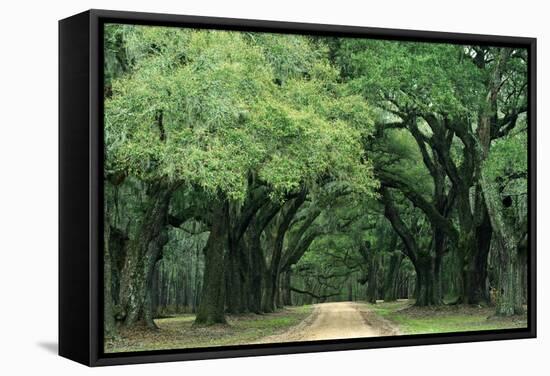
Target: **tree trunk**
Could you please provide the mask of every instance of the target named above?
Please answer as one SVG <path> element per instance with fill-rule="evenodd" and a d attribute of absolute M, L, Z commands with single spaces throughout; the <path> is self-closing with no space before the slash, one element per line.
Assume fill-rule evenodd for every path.
<path fill-rule="evenodd" d="M 265 290 L 263 306 L 265 312 L 274 312 L 277 304 L 278 285 L 281 268 L 282 254 L 285 235 L 289 228 L 292 219 L 302 204 L 305 202 L 307 192 L 304 188 L 297 197 L 285 203 L 285 205 L 279 215 L 276 219 L 274 231 L 271 235 L 272 239 L 268 242 L 271 248 L 271 260 L 269 268 L 267 268 L 267 273 L 265 281 L 266 290 Z"/>
<path fill-rule="evenodd" d="M 108 209 L 105 209 L 104 232 L 104 263 L 103 267 L 104 273 L 104 281 L 103 279 L 104 287 L 104 338 L 108 339 L 116 337 L 116 330 L 113 306 L 112 285 L 111 272 L 112 268 L 111 261 L 111 253 L 109 245 L 110 235 L 110 225 Z"/>
<path fill-rule="evenodd" d="M 402 253 L 398 251 L 391 252 L 388 269 L 386 273 L 384 284 L 384 297 L 383 295 L 384 302 L 396 301 L 398 298 L 397 286 L 398 282 L 399 270 L 403 257 Z"/>
<path fill-rule="evenodd" d="M 262 312 L 270 313 L 275 311 L 275 300 L 274 302 L 275 294 L 275 287 L 277 276 L 273 277 L 273 274 L 271 270 L 268 270 L 264 275 L 263 281 L 264 289 L 262 295 Z"/>
<path fill-rule="evenodd" d="M 290 288 L 291 286 L 291 272 L 292 271 L 289 270 L 285 271 L 282 277 L 282 302 L 284 306 L 292 306 L 292 297 Z"/>
<path fill-rule="evenodd" d="M 499 259 L 501 263 L 499 290 L 496 302 L 496 314 L 502 316 L 510 316 L 524 313 L 523 306 L 522 275 L 520 261 L 517 252 L 507 252 L 504 247 L 499 246 Z"/>
<path fill-rule="evenodd" d="M 261 235 L 265 228 L 280 210 L 280 204 L 269 202 L 257 212 L 255 219 L 251 222 L 243 236 L 249 256 L 250 263 L 248 305 L 248 311 L 256 313 L 262 313 L 264 306 L 264 297 L 266 294 L 266 286 L 267 266 L 263 248 L 261 242 Z"/>
<path fill-rule="evenodd" d="M 486 209 L 484 209 L 483 219 L 481 224 L 476 229 L 476 234 L 475 238 L 477 245 L 476 250 L 467 261 L 469 263 L 466 269 L 466 274 L 464 278 L 466 281 L 466 302 L 470 304 L 486 304 L 490 301 L 487 280 L 487 274 L 488 258 L 492 235 L 492 229 Z"/>
<path fill-rule="evenodd" d="M 229 250 L 227 254 L 225 265 L 226 293 L 225 297 L 226 299 L 227 313 L 242 313 L 246 311 L 246 305 L 243 299 L 245 286 L 244 285 L 244 275 L 247 269 L 243 269 L 243 264 L 245 264 L 240 246 L 230 241 L 229 244 Z"/>
<path fill-rule="evenodd" d="M 202 292 L 201 293 L 200 304 L 197 309 L 197 313 L 195 323 L 209 325 L 219 323 L 225 323 L 225 267 L 224 263 L 229 246 L 228 231 L 229 231 L 228 214 L 228 205 L 226 201 L 217 205 L 213 212 L 212 218 L 213 218 L 210 234 L 204 250 L 205 257 L 205 261 Z"/>
<path fill-rule="evenodd" d="M 416 294 L 416 299 L 415 306 L 429 306 L 441 304 L 441 297 L 436 295 L 438 290 L 436 286 L 437 281 L 437 277 L 441 273 L 435 269 L 435 259 L 432 255 L 420 254 L 414 266 L 417 274 L 416 289 L 415 296 Z"/>
<path fill-rule="evenodd" d="M 249 312 L 262 313 L 262 293 L 264 289 L 263 284 L 264 280 L 263 276 L 265 272 L 265 266 L 263 258 L 263 253 L 261 248 L 260 235 L 257 231 L 251 231 L 248 237 L 250 256 L 251 263 L 250 272 L 251 270 L 250 279 L 250 283 L 251 287 L 249 297 L 248 306 Z"/>
<path fill-rule="evenodd" d="M 149 195 L 150 199 L 136 237 L 129 242 L 124 266 L 121 277 L 120 300 L 122 306 L 125 326 L 130 326 L 140 322 L 150 328 L 157 328 L 152 319 L 152 307 L 149 296 L 152 283 L 154 266 L 161 256 L 162 249 L 168 240 L 167 231 L 167 217 L 170 199 L 174 189 L 163 184 L 159 184 L 150 187 Z"/>
<path fill-rule="evenodd" d="M 514 229 L 505 216 L 505 210 L 502 204 L 499 193 L 494 184 L 491 183 L 486 175 L 486 171 L 482 169 L 481 183 L 482 183 L 485 201 L 492 226 L 496 243 L 497 259 L 499 261 L 500 275 L 499 279 L 500 283 L 496 301 L 497 305 L 496 310 L 496 315 L 509 316 L 523 313 L 523 276 L 522 269 L 524 265 L 524 259 L 521 254 L 519 246 L 521 244 L 515 235 Z"/>
<path fill-rule="evenodd" d="M 282 271 L 279 275 L 278 280 L 278 284 L 277 282 L 278 287 L 276 291 L 276 295 L 275 300 L 277 309 L 278 308 L 282 308 L 284 307 L 283 298 L 283 275 Z"/>
<path fill-rule="evenodd" d="M 377 296 L 377 276 L 379 264 L 378 254 L 371 251 L 369 254 L 369 261 L 367 273 L 367 300 L 369 303 L 376 304 Z"/>

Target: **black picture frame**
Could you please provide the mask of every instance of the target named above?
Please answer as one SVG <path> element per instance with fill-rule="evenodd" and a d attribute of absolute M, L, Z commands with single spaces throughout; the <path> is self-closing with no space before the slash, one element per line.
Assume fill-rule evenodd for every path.
<path fill-rule="evenodd" d="M 528 338 L 536 338 L 536 39 L 532 38 L 423 31 L 238 19 L 98 10 L 90 10 L 59 21 L 59 355 L 89 366 L 251 356 L 436 344 Z M 395 40 L 519 47 L 527 48 L 529 58 L 528 139 L 529 243 L 528 266 L 528 328 L 441 334 L 417 335 L 293 343 L 265 344 L 107 354 L 103 353 L 103 301 L 102 272 L 103 164 L 103 47 L 103 25 L 107 22 L 234 30 L 356 37 Z"/>

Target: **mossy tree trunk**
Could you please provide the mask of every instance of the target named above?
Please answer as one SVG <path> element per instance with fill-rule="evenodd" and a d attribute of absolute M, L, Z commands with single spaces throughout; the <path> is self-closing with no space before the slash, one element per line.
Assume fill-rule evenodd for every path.
<path fill-rule="evenodd" d="M 103 284 L 104 282 L 104 335 L 105 339 L 115 338 L 116 334 L 116 329 L 113 305 L 112 284 L 112 272 L 111 251 L 109 246 L 110 240 L 110 218 L 108 206 L 105 207 L 104 222 L 104 232 L 103 237 L 105 246 L 104 247 Z"/>
<path fill-rule="evenodd" d="M 278 289 L 279 275 L 282 267 L 281 262 L 285 235 L 290 226 L 292 220 L 301 206 L 305 201 L 307 194 L 307 190 L 302 189 L 298 196 L 286 202 L 276 219 L 269 244 L 271 259 L 267 269 L 264 281 L 265 285 L 265 291 L 263 295 L 262 307 L 264 312 L 274 312 L 277 306 Z"/>
<path fill-rule="evenodd" d="M 399 251 L 393 251 L 389 258 L 388 266 L 385 277 L 383 290 L 384 292 L 383 300 L 386 302 L 396 301 L 398 298 L 398 293 L 397 289 L 399 273 L 399 269 L 401 265 L 403 258 L 403 254 Z"/>
<path fill-rule="evenodd" d="M 250 267 L 250 273 L 249 277 L 250 285 L 250 292 L 248 302 L 248 311 L 256 313 L 261 313 L 263 309 L 263 296 L 265 293 L 266 285 L 267 267 L 264 252 L 261 242 L 261 235 L 266 227 L 277 214 L 281 208 L 280 203 L 268 202 L 258 211 L 254 220 L 250 223 L 244 236 L 244 240 L 249 253 Z"/>
<path fill-rule="evenodd" d="M 261 246 L 260 235 L 257 230 L 252 230 L 247 236 L 247 240 L 250 253 L 250 279 L 251 289 L 248 302 L 248 308 L 250 312 L 259 313 L 262 311 L 262 293 L 264 289 L 263 280 L 263 276 L 265 273 L 265 263 L 263 253 Z"/>
<path fill-rule="evenodd" d="M 212 225 L 209 237 L 204 250 L 205 261 L 203 283 L 200 301 L 197 312 L 195 323 L 200 324 L 208 325 L 226 322 L 225 315 L 225 260 L 229 247 L 229 239 L 228 235 L 229 227 L 229 222 L 228 203 L 224 201 L 220 203 L 215 204 L 212 214 Z"/>
<path fill-rule="evenodd" d="M 438 279 L 440 272 L 436 267 L 440 268 L 441 261 L 436 262 L 436 252 L 433 250 L 420 250 L 418 244 L 413 235 L 413 231 L 405 224 L 401 218 L 390 193 L 386 187 L 381 187 L 381 198 L 384 205 L 384 214 L 401 239 L 404 247 L 404 254 L 411 260 L 416 272 L 416 285 L 415 289 L 416 305 L 421 306 L 437 305 L 442 303 L 441 297 L 437 295 L 440 291 L 437 287 L 439 283 Z"/>
<path fill-rule="evenodd" d="M 232 313 L 241 313 L 248 312 L 248 303 L 250 292 L 251 257 L 247 242 L 244 235 L 255 220 L 260 209 L 267 204 L 269 200 L 266 187 L 258 184 L 251 180 L 248 194 L 243 205 L 229 205 L 229 230 L 228 234 L 229 248 L 225 264 L 226 268 L 226 300 L 227 312 Z"/>
<path fill-rule="evenodd" d="M 243 298 L 246 290 L 246 276 L 248 267 L 243 250 L 241 245 L 232 244 L 230 239 L 228 252 L 226 256 L 225 267 L 225 273 L 226 295 L 225 295 L 227 310 L 228 313 L 242 313 L 247 311 L 247 306 L 246 302 Z M 231 239 L 231 234 L 229 236 Z"/>
<path fill-rule="evenodd" d="M 368 254 L 367 280 L 367 286 L 366 297 L 368 302 L 374 304 L 376 303 L 378 297 L 377 294 L 378 289 L 377 280 L 377 276 L 379 268 L 379 257 L 378 253 L 370 251 Z"/>
<path fill-rule="evenodd" d="M 168 240 L 167 229 L 167 219 L 170 199 L 175 187 L 164 183 L 157 183 L 149 187 L 148 195 L 149 199 L 140 225 L 135 238 L 128 242 L 125 261 L 121 276 L 121 283 L 119 292 L 124 325 L 131 326 L 139 322 L 152 329 L 156 328 L 152 318 L 152 307 L 150 293 L 155 263 L 162 257 L 162 249 Z"/>
<path fill-rule="evenodd" d="M 291 306 L 292 304 L 292 297 L 290 288 L 291 286 L 291 274 L 292 274 L 291 270 L 287 270 L 283 272 L 282 277 L 282 284 L 281 288 L 282 294 L 281 293 L 282 299 L 282 304 L 285 306 Z"/>
<path fill-rule="evenodd" d="M 498 291 L 496 314 L 507 316 L 523 313 L 523 288 L 522 284 L 523 278 L 522 269 L 525 261 L 522 257 L 521 237 L 514 225 L 514 219 L 510 209 L 504 206 L 498 190 L 496 182 L 491 180 L 484 165 L 488 157 L 492 139 L 496 136 L 498 128 L 498 96 L 502 86 L 506 66 L 511 57 L 511 50 L 503 49 L 493 57 L 494 62 L 486 83 L 487 91 L 486 101 L 479 111 L 477 134 L 477 141 L 475 147 L 479 169 L 479 185 L 482 192 L 487 216 L 490 222 L 500 268 L 500 291 Z"/>
<path fill-rule="evenodd" d="M 494 234 L 496 245 L 497 259 L 499 262 L 499 290 L 497 294 L 496 305 L 496 315 L 509 316 L 523 313 L 524 288 L 523 287 L 523 269 L 525 266 L 525 257 L 521 243 L 516 234 L 517 230 L 513 226 L 511 219 L 506 216 L 507 212 L 503 205 L 498 191 L 495 184 L 490 181 L 485 171 L 483 170 L 481 180 L 483 186 L 485 199 Z"/>
<path fill-rule="evenodd" d="M 437 296 L 437 276 L 439 273 L 435 271 L 435 258 L 429 254 L 420 252 L 416 263 L 414 263 L 417 281 L 415 295 L 416 300 L 415 305 L 418 306 L 429 306 L 442 304 L 439 296 Z"/>

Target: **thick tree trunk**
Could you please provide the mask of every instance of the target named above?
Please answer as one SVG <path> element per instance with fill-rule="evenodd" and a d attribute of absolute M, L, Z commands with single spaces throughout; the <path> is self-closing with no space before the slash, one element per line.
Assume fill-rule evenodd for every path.
<path fill-rule="evenodd" d="M 441 272 L 443 259 L 446 249 L 446 238 L 445 234 L 441 229 L 434 226 L 433 231 L 433 288 L 434 304 L 443 304 L 443 296 L 442 283 Z"/>
<path fill-rule="evenodd" d="M 366 294 L 367 294 L 366 298 L 369 303 L 375 304 L 377 299 L 377 277 L 379 265 L 379 260 L 378 255 L 371 251 L 369 254 L 369 261 L 367 273 L 367 289 Z"/>
<path fill-rule="evenodd" d="M 254 288 L 251 284 L 252 269 L 250 251 L 243 240 L 241 243 L 242 245 L 240 249 L 241 253 L 240 264 L 240 270 L 241 286 L 240 297 L 241 307 L 240 312 L 244 313 L 246 312 L 250 312 L 249 307 L 249 301 L 252 289 Z"/>
<path fill-rule="evenodd" d="M 243 313 L 247 311 L 247 306 L 245 298 L 246 292 L 246 276 L 248 267 L 242 247 L 242 244 L 234 244 L 231 240 L 229 243 L 229 250 L 226 259 L 225 267 L 226 289 L 226 304 L 228 313 Z"/>
<path fill-rule="evenodd" d="M 109 246 L 110 234 L 110 226 L 108 210 L 105 210 L 104 233 L 104 242 L 105 246 L 104 251 L 104 281 L 103 279 L 104 287 L 104 338 L 109 339 L 116 336 L 116 330 L 113 306 L 112 285 L 111 273 L 112 269 L 111 260 L 111 251 Z"/>
<path fill-rule="evenodd" d="M 490 299 L 487 281 L 487 274 L 488 258 L 492 235 L 492 228 L 485 208 L 484 218 L 481 223 L 476 229 L 475 242 L 476 240 L 476 251 L 471 253 L 471 257 L 466 262 L 468 263 L 465 269 L 464 281 L 465 291 L 465 302 L 469 304 L 488 304 Z"/>
<path fill-rule="evenodd" d="M 115 319 L 119 320 L 121 311 L 120 304 L 120 288 L 122 276 L 121 275 L 126 259 L 126 254 L 129 239 L 126 233 L 111 226 L 109 232 L 108 244 L 110 257 L 111 269 L 111 292 L 114 305 Z"/>
<path fill-rule="evenodd" d="M 292 304 L 292 297 L 290 288 L 291 286 L 291 274 L 292 274 L 290 270 L 288 270 L 283 273 L 282 280 L 282 304 L 285 306 L 291 306 Z"/>
<path fill-rule="evenodd" d="M 497 304 L 496 311 L 497 315 L 508 316 L 523 313 L 523 268 L 525 264 L 525 260 L 522 256 L 519 239 L 516 237 L 515 230 L 506 217 L 499 193 L 496 188 L 494 183 L 492 185 L 484 170 L 482 170 L 481 182 L 483 187 L 485 201 L 495 236 L 497 256 L 500 270 L 499 289 L 497 296 Z"/>
<path fill-rule="evenodd" d="M 249 192 L 243 205 L 237 204 L 233 205 L 229 205 L 228 233 L 229 249 L 227 256 L 225 265 L 226 293 L 226 304 L 228 313 L 243 313 L 248 312 L 250 289 L 251 261 L 250 249 L 248 246 L 245 235 L 253 225 L 254 221 L 258 219 L 258 213 L 262 207 L 266 206 L 269 200 L 265 186 L 250 182 L 249 187 Z"/>
<path fill-rule="evenodd" d="M 282 308 L 284 307 L 283 298 L 283 284 L 284 286 L 283 279 L 283 273 L 279 273 L 278 284 L 278 288 L 276 292 L 275 303 L 276 301 L 276 307 L 278 308 Z"/>
<path fill-rule="evenodd" d="M 282 255 L 285 235 L 289 228 L 292 220 L 301 205 L 305 202 L 307 192 L 304 188 L 297 197 L 287 202 L 280 213 L 276 221 L 273 234 L 271 234 L 272 238 L 268 243 L 270 244 L 271 261 L 265 279 L 265 291 L 262 305 L 265 312 L 274 312 L 277 305 L 277 300 L 279 287 L 278 283 L 282 265 Z"/>
<path fill-rule="evenodd" d="M 506 209 L 495 183 L 487 175 L 487 169 L 482 165 L 480 183 L 484 194 L 485 202 L 495 237 L 497 250 L 501 268 L 500 275 L 500 288 L 496 311 L 498 315 L 508 316 L 523 313 L 523 295 L 524 291 L 523 284 L 524 278 L 523 273 L 526 259 L 523 253 L 523 240 L 514 225 L 515 219 L 510 209 Z M 498 95 L 503 79 L 504 68 L 511 56 L 511 51 L 507 49 L 502 49 L 496 59 L 496 64 L 489 81 L 489 90 L 487 98 L 488 105 L 480 117 L 480 124 L 478 131 L 483 162 L 488 155 L 491 144 L 491 127 L 498 117 Z"/>
<path fill-rule="evenodd" d="M 420 254 L 415 265 L 416 275 L 417 273 L 416 288 L 415 294 L 416 298 L 415 306 L 424 306 L 441 305 L 441 297 L 437 295 L 438 291 L 437 285 L 438 283 L 438 278 L 440 271 L 436 269 L 435 257 L 430 255 Z"/>
<path fill-rule="evenodd" d="M 275 311 L 275 293 L 277 276 L 271 271 L 273 270 L 268 270 L 264 275 L 263 281 L 264 289 L 262 295 L 262 312 L 270 313 Z"/>
<path fill-rule="evenodd" d="M 243 236 L 249 255 L 250 265 L 249 280 L 248 311 L 256 313 L 262 313 L 264 306 L 264 301 L 266 294 L 266 287 L 267 267 L 261 242 L 261 235 L 267 225 L 280 210 L 280 204 L 268 203 L 258 211 L 255 219 L 251 222 Z"/>
<path fill-rule="evenodd" d="M 166 226 L 169 204 L 173 189 L 163 184 L 158 184 L 150 188 L 149 194 L 150 200 L 142 221 L 135 238 L 130 240 L 128 244 L 125 262 L 121 277 L 120 296 L 121 306 L 123 310 L 124 324 L 130 326 L 140 322 L 150 328 L 156 328 L 152 318 L 152 305 L 149 298 L 155 264 L 160 259 L 162 250 L 168 239 Z"/>
<path fill-rule="evenodd" d="M 436 296 L 438 290 L 436 286 L 440 271 L 435 269 L 436 265 L 440 268 L 441 262 L 435 262 L 435 258 L 432 254 L 420 251 L 412 232 L 405 224 L 400 217 L 398 212 L 392 200 L 391 195 L 384 187 L 382 190 L 382 200 L 385 206 L 385 215 L 392 225 L 394 229 L 400 237 L 405 248 L 405 254 L 412 262 L 416 271 L 416 276 L 415 297 L 417 306 L 425 306 L 441 304 L 440 296 Z"/>
<path fill-rule="evenodd" d="M 502 316 L 510 316 L 524 313 L 523 304 L 523 295 L 521 265 L 520 258 L 517 252 L 510 252 L 505 250 L 504 247 L 500 246 L 499 253 L 499 258 L 501 265 L 499 287 L 496 303 L 496 314 Z"/>
<path fill-rule="evenodd" d="M 248 305 L 249 312 L 262 313 L 262 293 L 264 289 L 263 284 L 264 280 L 263 276 L 265 272 L 265 266 L 263 258 L 263 252 L 261 248 L 260 235 L 257 231 L 251 231 L 248 237 L 251 264 L 250 271 L 250 291 Z"/>
<path fill-rule="evenodd" d="M 383 300 L 386 302 L 396 301 L 398 298 L 398 293 L 397 288 L 398 282 L 399 270 L 403 257 L 401 252 L 396 251 L 391 253 L 385 277 L 384 284 L 384 293 Z"/>
<path fill-rule="evenodd" d="M 205 258 L 205 263 L 203 281 L 203 286 L 201 294 L 200 303 L 197 309 L 197 313 L 195 323 L 208 325 L 226 322 L 225 317 L 225 260 L 229 245 L 228 233 L 229 229 L 228 216 L 228 205 L 226 201 L 217 205 L 213 212 L 212 218 L 213 218 L 210 234 L 204 250 Z"/>

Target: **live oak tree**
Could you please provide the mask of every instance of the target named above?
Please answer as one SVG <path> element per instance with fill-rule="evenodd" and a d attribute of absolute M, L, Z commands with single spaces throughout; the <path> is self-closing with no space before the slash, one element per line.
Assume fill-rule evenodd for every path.
<path fill-rule="evenodd" d="M 205 250 L 205 274 L 201 302 L 197 314 L 197 323 L 224 322 L 224 260 L 238 245 L 251 218 L 263 202 L 251 198 L 255 191 L 265 186 L 264 200 L 279 200 L 322 179 L 342 179 L 345 175 L 355 187 L 367 192 L 373 184 L 368 163 L 362 156 L 359 139 L 368 127 L 363 104 L 352 96 L 341 101 L 356 112 L 342 113 L 337 98 L 341 96 L 334 83 L 332 87 L 326 83 L 336 80 L 336 71 L 320 58 L 310 64 L 294 57 L 293 53 L 317 55 L 306 39 L 297 37 L 292 41 L 243 35 L 233 33 L 184 31 L 164 28 L 124 30 L 132 58 L 130 72 L 111 82 L 112 93 L 106 102 L 107 170 L 136 177 L 146 184 L 149 202 L 137 233 L 128 246 L 120 293 L 126 325 L 130 325 L 141 319 L 153 327 L 148 304 L 152 271 L 167 241 L 166 230 L 170 200 L 176 190 L 192 187 L 205 192 L 211 200 L 211 232 Z M 239 218 L 248 201 L 253 201 L 247 218 Z M 290 61 L 280 61 L 279 56 L 291 56 Z M 357 122 L 364 123 L 360 130 L 355 126 Z"/>
<path fill-rule="evenodd" d="M 506 315 L 523 313 L 527 248 L 526 51 L 514 48 L 332 38 L 107 24 L 105 32 L 105 211 L 104 288 L 105 338 L 116 337 L 117 325 L 156 328 L 154 318 L 162 313 L 196 312 L 196 325 L 226 323 L 226 314 L 275 312 L 280 306 L 342 299 L 375 301 L 414 297 L 418 306 L 458 303 L 489 304 L 489 287 L 496 290 L 496 313 Z"/>
<path fill-rule="evenodd" d="M 434 196 L 429 206 L 411 186 L 394 181 L 393 176 L 379 175 L 382 182 L 389 180 L 386 185 L 403 191 L 430 219 L 434 225 L 434 243 L 445 248 L 445 241 L 458 249 L 461 255 L 462 289 L 460 300 L 466 303 L 486 302 L 488 298 L 486 283 L 487 256 L 489 251 L 495 216 L 488 212 L 487 197 L 484 196 L 480 169 L 489 152 L 491 141 L 505 135 L 515 128 L 519 118 L 526 110 L 525 94 L 526 76 L 525 51 L 508 48 L 493 48 L 474 46 L 459 46 L 424 43 L 403 43 L 353 40 L 339 43 L 336 60 L 349 81 L 351 90 L 361 93 L 380 109 L 382 120 L 378 126 L 381 132 L 387 129 L 398 128 L 407 129 L 415 139 L 422 154 L 422 160 L 434 181 Z M 456 221 L 449 216 L 451 205 L 456 212 Z M 461 237 L 454 236 L 460 230 Z"/>

